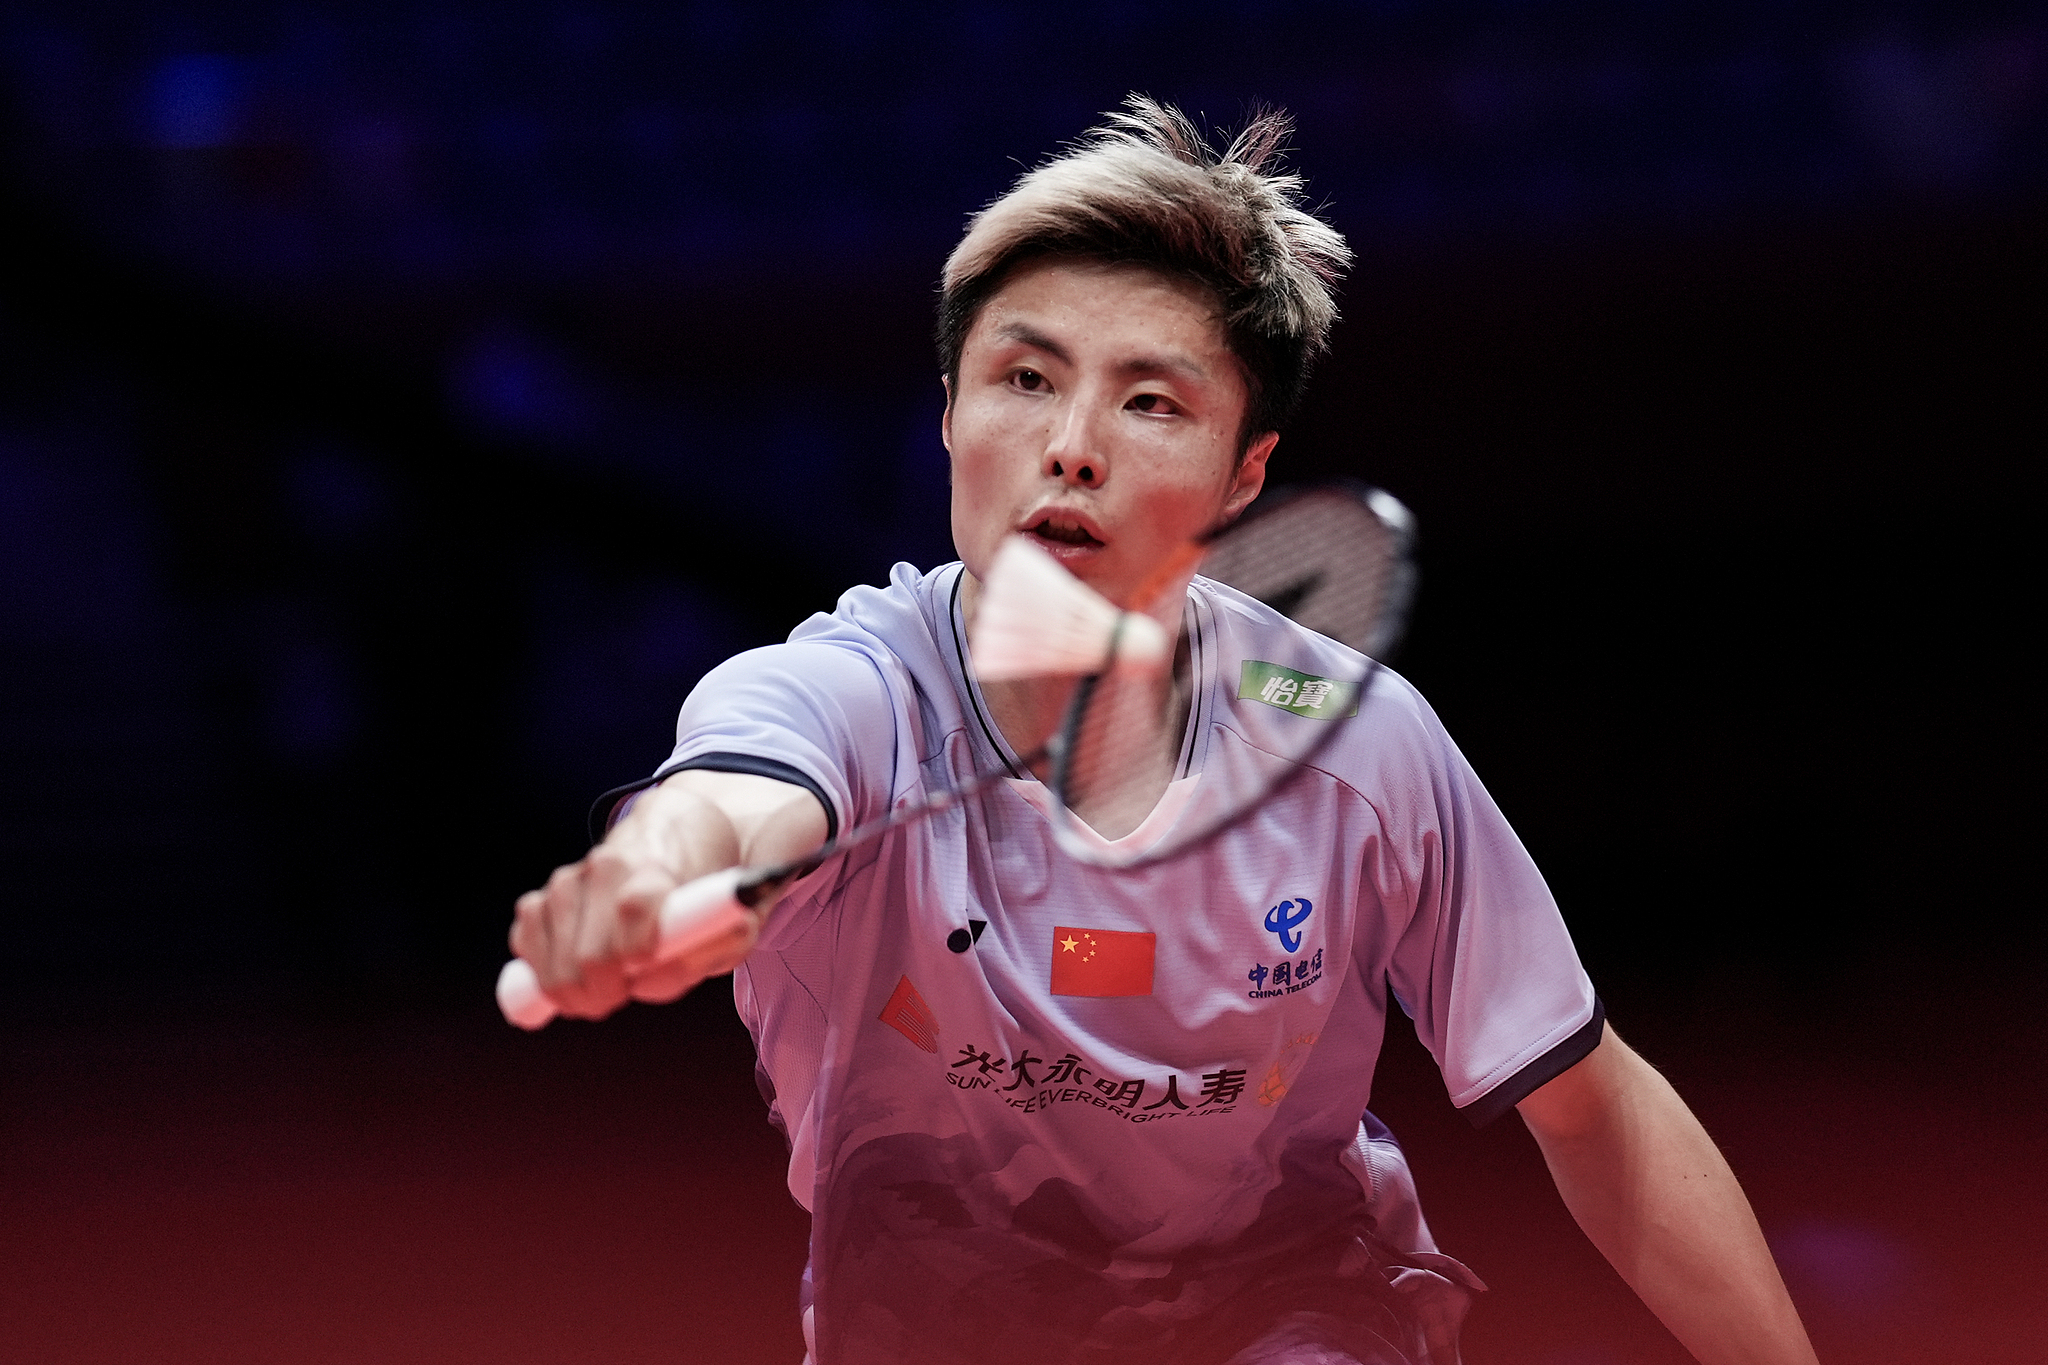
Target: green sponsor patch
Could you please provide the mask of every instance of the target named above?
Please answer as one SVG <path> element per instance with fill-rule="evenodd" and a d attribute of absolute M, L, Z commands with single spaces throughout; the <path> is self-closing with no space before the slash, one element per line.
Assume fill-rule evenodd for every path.
<path fill-rule="evenodd" d="M 1305 717 L 1320 719 L 1345 718 L 1357 714 L 1357 685 L 1301 672 L 1267 661 L 1247 659 L 1242 665 L 1238 699 L 1258 701 Z"/>

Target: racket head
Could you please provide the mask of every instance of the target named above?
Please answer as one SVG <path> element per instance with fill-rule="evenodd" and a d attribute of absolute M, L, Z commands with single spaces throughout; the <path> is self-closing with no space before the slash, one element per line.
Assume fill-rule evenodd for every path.
<path fill-rule="evenodd" d="M 1259 601 L 1299 624 L 1380 663 L 1393 653 L 1404 631 L 1418 582 L 1414 554 L 1418 529 L 1412 512 L 1392 494 L 1362 482 L 1340 481 L 1281 489 L 1258 500 L 1246 515 L 1216 535 L 1206 549 L 1199 573 Z"/>
<path fill-rule="evenodd" d="M 1040 782 L 1012 785 L 1048 818 L 1060 847 L 1079 860 L 1106 867 L 1134 867 L 1172 858 L 1212 838 L 1261 806 L 1355 726 L 1379 664 L 1398 644 L 1415 591 L 1415 519 L 1395 497 L 1365 484 L 1335 483 L 1278 490 L 1207 542 L 1146 614 L 1173 633 L 1172 668 L 1131 667 L 1106 640 L 1100 673 L 1084 677 L 1047 677 L 1030 688 L 1032 707 L 1007 707 L 1003 724 L 1019 753 L 1043 747 L 1047 760 L 1033 765 Z"/>

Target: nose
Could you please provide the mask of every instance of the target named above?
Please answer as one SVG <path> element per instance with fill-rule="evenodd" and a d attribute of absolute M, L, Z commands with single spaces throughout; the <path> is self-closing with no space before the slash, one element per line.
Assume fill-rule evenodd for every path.
<path fill-rule="evenodd" d="M 1106 482 L 1109 471 L 1109 463 L 1097 437 L 1096 425 L 1088 404 L 1075 402 L 1065 405 L 1048 440 L 1042 462 L 1042 473 L 1065 483 L 1095 489 L 1101 488 Z"/>

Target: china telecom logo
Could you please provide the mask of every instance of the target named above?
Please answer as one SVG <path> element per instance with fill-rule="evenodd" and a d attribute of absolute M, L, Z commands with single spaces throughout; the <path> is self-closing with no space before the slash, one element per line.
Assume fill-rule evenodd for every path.
<path fill-rule="evenodd" d="M 1264 928 L 1276 935 L 1280 949 L 1289 954 L 1297 953 L 1302 943 L 1302 935 L 1296 931 L 1312 914 L 1314 905 L 1306 898 L 1286 900 L 1268 910 L 1264 918 Z"/>

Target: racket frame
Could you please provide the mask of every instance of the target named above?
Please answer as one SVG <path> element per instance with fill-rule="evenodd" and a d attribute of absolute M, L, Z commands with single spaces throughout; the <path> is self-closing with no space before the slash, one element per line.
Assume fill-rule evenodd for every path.
<path fill-rule="evenodd" d="M 1289 771 L 1192 840 L 1157 842 L 1166 852 L 1141 851 L 1128 858 L 1107 858 L 1079 837 L 1071 826 L 1080 822 L 1066 800 L 1073 748 L 1091 700 L 1113 662 L 1128 609 L 1144 606 L 1187 578 L 1216 539 L 1276 513 L 1300 498 L 1336 488 L 1365 505 L 1396 539 L 1392 559 L 1397 575 L 1379 615 L 1354 696 L 1362 707 L 1387 654 L 1400 638 L 1415 591 L 1416 522 L 1404 504 L 1382 489 L 1354 480 L 1332 480 L 1282 489 L 1238 517 L 1191 539 L 1142 582 L 1115 624 L 1099 671 L 1080 677 L 1058 726 L 1045 742 L 1018 760 L 1025 772 L 1051 759 L 1052 824 L 1059 845 L 1078 860 L 1115 869 L 1134 868 L 1175 856 L 1233 827 L 1307 768 L 1342 728 L 1328 722 L 1306 749 L 1290 756 Z M 755 868 L 725 868 L 677 886 L 663 901 L 655 963 L 669 964 L 695 949 L 698 927 L 706 917 L 728 914 L 733 907 L 758 916 L 762 904 L 830 860 L 890 832 L 955 807 L 1014 775 L 1006 762 L 841 833 L 797 858 Z M 500 972 L 497 995 L 506 1019 L 529 1031 L 543 1026 L 556 1015 L 529 964 L 515 957 Z"/>

